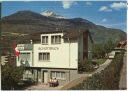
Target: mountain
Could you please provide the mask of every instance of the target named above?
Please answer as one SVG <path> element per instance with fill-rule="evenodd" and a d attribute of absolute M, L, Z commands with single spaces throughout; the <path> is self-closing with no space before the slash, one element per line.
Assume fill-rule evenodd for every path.
<path fill-rule="evenodd" d="M 66 19 L 62 18 L 57 18 L 45 16 L 31 11 L 18 11 L 20 12 L 16 12 L 16 13 L 9 16 L 3 17 L 1 21 L 2 22 L 1 27 L 2 25 L 2 34 L 7 37 L 7 36 L 12 37 L 16 36 L 16 38 L 20 40 L 17 41 L 28 41 L 32 38 L 37 38 L 35 37 L 30 37 L 31 35 L 36 34 L 40 34 L 41 32 L 58 31 L 58 29 L 62 31 L 76 31 L 80 30 L 83 31 L 89 28 L 90 31 L 93 39 L 95 42 L 96 43 L 104 43 L 104 41 L 110 38 L 117 40 L 126 39 L 126 33 L 118 29 L 107 28 L 103 26 L 94 24 L 94 23 L 85 19 L 79 18 Z M 40 38 L 39 36 L 36 37 Z M 13 39 L 15 39 L 14 37 Z"/>
<path fill-rule="evenodd" d="M 20 11 L 16 13 L 9 16 L 3 17 L 2 20 L 3 30 L 7 32 L 25 33 L 31 34 L 29 33 L 35 33 L 51 31 L 56 31 L 56 28 L 58 28 L 64 31 L 72 31 L 82 28 L 83 30 L 87 28 L 89 25 L 90 29 L 92 27 L 97 27 L 92 22 L 88 22 L 90 21 L 84 19 L 84 21 L 83 23 L 83 19 L 79 18 L 68 19 L 64 19 L 49 17 L 44 16 L 40 14 L 29 11 Z M 4 27 L 7 26 L 9 27 Z"/>
<path fill-rule="evenodd" d="M 60 18 L 61 19 L 62 18 L 66 18 L 63 16 L 59 15 L 52 11 L 48 10 L 47 10 L 43 12 L 42 11 L 41 15 L 49 17 Z"/>

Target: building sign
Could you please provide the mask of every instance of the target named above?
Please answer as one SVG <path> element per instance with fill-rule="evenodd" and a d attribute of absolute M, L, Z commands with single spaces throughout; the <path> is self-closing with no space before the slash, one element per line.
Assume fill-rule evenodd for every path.
<path fill-rule="evenodd" d="M 32 44 L 19 44 L 18 45 L 17 44 L 18 50 L 22 51 L 23 50 L 32 50 Z"/>
<path fill-rule="evenodd" d="M 59 50 L 59 48 L 57 47 L 39 47 L 38 50 Z"/>
<path fill-rule="evenodd" d="M 24 50 L 24 44 L 19 44 L 21 45 L 17 45 L 19 51 L 20 50 Z"/>

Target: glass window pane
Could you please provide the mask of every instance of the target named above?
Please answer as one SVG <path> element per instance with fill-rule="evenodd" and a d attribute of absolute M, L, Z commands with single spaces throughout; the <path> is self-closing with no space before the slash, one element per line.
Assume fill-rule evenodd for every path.
<path fill-rule="evenodd" d="M 65 73 L 63 72 L 61 72 L 61 78 L 65 78 Z"/>
<path fill-rule="evenodd" d="M 19 59 L 21 63 L 21 64 L 25 64 L 29 62 L 27 61 L 31 61 L 30 58 L 30 53 L 26 52 L 27 53 L 20 53 L 19 58 Z"/>
<path fill-rule="evenodd" d="M 42 43 L 47 44 L 48 42 L 48 36 L 42 36 Z"/>
<path fill-rule="evenodd" d="M 51 36 L 51 41 L 52 45 L 54 43 L 61 43 L 61 35 L 57 35 L 55 36 Z"/>
<path fill-rule="evenodd" d="M 57 44 L 59 41 L 59 36 L 55 36 L 57 37 L 56 42 Z"/>
<path fill-rule="evenodd" d="M 56 76 L 57 78 L 61 78 L 61 76 L 60 72 L 56 72 Z"/>
<path fill-rule="evenodd" d="M 55 43 L 57 43 L 57 36 L 55 36 Z"/>
<path fill-rule="evenodd" d="M 45 53 L 43 53 L 43 60 L 45 60 Z"/>
<path fill-rule="evenodd" d="M 44 36 L 42 36 L 42 43 L 46 42 L 45 41 Z"/>
<path fill-rule="evenodd" d="M 28 53 L 26 54 L 27 60 L 28 61 L 30 61 L 30 53 Z"/>
<path fill-rule="evenodd" d="M 55 72 L 52 72 L 51 75 L 52 78 L 56 78 Z"/>
<path fill-rule="evenodd" d="M 50 60 L 50 53 L 39 53 L 39 60 Z"/>
<path fill-rule="evenodd" d="M 48 43 L 48 36 L 46 36 L 46 43 Z"/>
<path fill-rule="evenodd" d="M 59 34 L 59 43 L 61 43 L 61 36 Z"/>
<path fill-rule="evenodd" d="M 54 41 L 54 36 L 51 36 L 51 42 L 53 45 Z"/>
<path fill-rule="evenodd" d="M 47 53 L 47 60 L 50 60 L 50 53 Z"/>
<path fill-rule="evenodd" d="M 39 53 L 39 60 L 42 60 L 42 53 Z"/>
<path fill-rule="evenodd" d="M 24 62 L 25 61 L 30 59 L 30 53 L 21 53 L 20 56 L 20 60 L 21 58 Z"/>

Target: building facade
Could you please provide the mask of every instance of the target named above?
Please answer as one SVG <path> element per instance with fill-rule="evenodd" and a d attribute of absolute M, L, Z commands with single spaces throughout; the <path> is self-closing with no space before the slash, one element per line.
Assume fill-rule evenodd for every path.
<path fill-rule="evenodd" d="M 48 82 L 50 78 L 54 78 L 58 79 L 59 83 L 59 84 L 63 84 L 74 79 L 80 75 L 78 71 L 79 71 L 79 67 L 82 67 L 86 60 L 88 55 L 88 36 L 89 32 L 88 31 L 82 32 L 71 32 L 69 33 L 60 31 L 58 32 L 48 32 L 43 33 L 39 36 L 40 40 L 40 42 L 38 43 L 31 42 L 30 44 L 18 44 L 17 47 L 20 52 L 19 58 L 18 56 L 17 59 L 17 66 L 24 65 L 30 70 L 25 71 L 24 78 L 31 78 L 36 81 L 44 83 L 48 83 Z"/>

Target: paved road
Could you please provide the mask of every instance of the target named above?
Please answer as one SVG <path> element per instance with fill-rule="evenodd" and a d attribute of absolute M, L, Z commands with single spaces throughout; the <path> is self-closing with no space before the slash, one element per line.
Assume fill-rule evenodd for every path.
<path fill-rule="evenodd" d="M 56 87 L 49 87 L 49 85 L 47 84 L 41 83 L 43 84 L 34 85 L 27 88 L 24 90 L 57 90 L 59 87 L 60 86 Z"/>
<path fill-rule="evenodd" d="M 124 90 L 128 89 L 127 88 L 127 53 L 125 53 L 123 61 L 123 65 L 120 75 L 121 75 L 119 85 L 119 89 Z"/>

